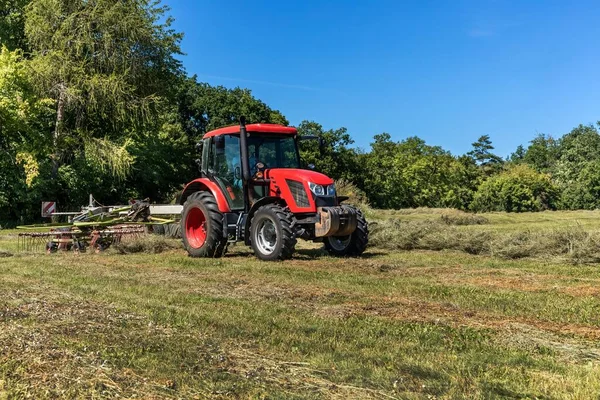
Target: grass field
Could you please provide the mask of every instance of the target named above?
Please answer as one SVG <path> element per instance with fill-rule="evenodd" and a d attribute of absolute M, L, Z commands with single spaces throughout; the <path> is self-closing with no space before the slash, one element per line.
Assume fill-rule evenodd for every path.
<path fill-rule="evenodd" d="M 0 231 L 0 399 L 25 398 L 333 398 L 561 398 L 577 399 L 598 398 L 600 384 L 600 264 L 566 262 L 562 257 L 527 257 L 511 258 L 453 250 L 396 250 L 393 245 L 372 246 L 361 259 L 337 259 L 326 256 L 317 245 L 302 245 L 294 259 L 283 263 L 259 263 L 244 246 L 236 246 L 221 260 L 191 259 L 178 247 L 158 254 L 38 254 L 18 252 L 13 231 Z M 506 235 L 575 229 L 585 233 L 600 231 L 600 212 L 546 212 L 534 214 L 486 214 L 483 224 L 452 226 L 455 235 L 473 232 Z M 389 221 L 438 221 L 445 211 L 435 210 L 369 212 L 375 228 Z"/>

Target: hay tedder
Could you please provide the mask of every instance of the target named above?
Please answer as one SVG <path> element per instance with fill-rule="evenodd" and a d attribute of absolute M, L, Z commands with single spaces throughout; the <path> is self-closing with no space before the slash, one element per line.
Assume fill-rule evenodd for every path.
<path fill-rule="evenodd" d="M 69 216 L 69 223 L 56 223 L 20 226 L 24 232 L 18 234 L 19 246 L 20 250 L 33 251 L 44 247 L 47 253 L 53 253 L 60 250 L 65 251 L 83 252 L 89 249 L 100 252 L 128 238 L 136 238 L 145 234 L 150 226 L 173 223 L 177 220 L 173 217 L 180 214 L 182 207 L 175 205 L 152 205 L 147 200 L 133 201 L 127 206 L 103 206 L 98 204 L 90 194 L 90 203 L 78 212 L 54 212 L 48 216 L 54 217 Z M 43 228 L 47 230 L 43 232 L 30 232 L 34 230 L 39 230 Z"/>
<path fill-rule="evenodd" d="M 299 141 L 320 138 L 309 136 L 298 136 L 296 128 L 272 124 L 246 124 L 243 116 L 238 124 L 206 133 L 196 149 L 201 152 L 200 177 L 185 185 L 178 205 L 153 205 L 147 201 L 137 201 L 127 206 L 104 207 L 95 205 L 91 197 L 90 204 L 72 218 L 72 224 L 56 227 L 50 232 L 21 234 L 20 239 L 24 249 L 45 244 L 46 251 L 50 253 L 61 249 L 81 251 L 88 247 L 100 251 L 128 236 L 144 234 L 147 225 L 170 224 L 180 219 L 180 231 L 185 249 L 191 257 L 222 257 L 231 243 L 242 242 L 251 247 L 258 258 L 269 261 L 291 258 L 298 238 L 323 243 L 327 251 L 333 256 L 360 256 L 368 245 L 368 224 L 362 212 L 354 206 L 343 204 L 347 197 L 337 195 L 334 180 L 313 170 L 314 166 L 304 169 L 300 169 Z M 34 229 L 40 226 L 29 226 L 22 228 Z"/>

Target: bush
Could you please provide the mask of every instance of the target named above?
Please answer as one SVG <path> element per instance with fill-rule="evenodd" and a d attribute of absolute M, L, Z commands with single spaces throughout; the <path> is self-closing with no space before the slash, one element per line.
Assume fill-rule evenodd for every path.
<path fill-rule="evenodd" d="M 480 185 L 474 197 L 471 207 L 474 211 L 502 211 L 513 212 L 536 211 L 555 209 L 559 198 L 559 190 L 552 182 L 549 175 L 537 172 L 527 165 L 518 165 L 488 179 Z"/>

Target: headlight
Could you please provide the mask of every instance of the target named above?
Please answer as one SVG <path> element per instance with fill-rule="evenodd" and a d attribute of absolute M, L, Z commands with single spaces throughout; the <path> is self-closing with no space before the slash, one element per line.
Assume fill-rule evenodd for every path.
<path fill-rule="evenodd" d="M 325 190 L 323 186 L 310 182 L 308 184 L 310 189 L 314 194 L 318 196 L 322 196 L 325 194 Z"/>
<path fill-rule="evenodd" d="M 336 195 L 336 191 L 335 186 L 334 184 L 327 186 L 327 196 L 335 197 Z"/>

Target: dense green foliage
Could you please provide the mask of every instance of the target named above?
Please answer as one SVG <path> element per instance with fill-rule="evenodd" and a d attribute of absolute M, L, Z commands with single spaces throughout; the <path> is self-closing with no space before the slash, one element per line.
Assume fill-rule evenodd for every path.
<path fill-rule="evenodd" d="M 365 175 L 364 187 L 372 203 L 380 207 L 392 208 L 425 206 L 430 207 L 454 207 L 459 208 L 468 203 L 471 197 L 479 178 L 475 163 L 469 158 L 457 158 L 437 146 L 429 146 L 422 140 L 416 137 L 411 137 L 399 143 L 392 142 L 388 134 L 381 134 L 376 136 L 370 153 L 364 156 L 365 160 Z M 357 180 L 358 186 L 363 183 Z"/>
<path fill-rule="evenodd" d="M 559 193 L 549 175 L 537 172 L 527 165 L 516 165 L 484 181 L 477 190 L 471 206 L 475 211 L 507 211 L 511 212 L 538 211 L 555 209 Z"/>
<path fill-rule="evenodd" d="M 236 123 L 243 114 L 250 122 L 289 124 L 284 114 L 254 97 L 249 89 L 216 87 L 187 76 L 179 59 L 181 34 L 173 30 L 165 7 L 152 0 L 0 0 L 0 224 L 9 225 L 38 219 L 40 201 L 56 199 L 63 210 L 76 208 L 87 201 L 87 194 L 92 193 L 103 203 L 124 202 L 131 198 L 149 197 L 154 201 L 171 201 L 184 183 L 197 176 L 195 145 L 203 134 L 215 128 Z M 326 129 L 316 121 L 302 121 L 298 127 L 300 135 L 319 136 L 323 142 L 305 141 L 300 146 L 303 162 L 336 179 L 351 182 L 367 194 L 372 205 L 379 208 L 428 207 L 452 207 L 462 209 L 519 211 L 549 209 L 591 209 L 600 207 L 600 136 L 596 127 L 580 125 L 559 139 L 544 135 L 534 138 L 527 147 L 521 146 L 505 161 L 493 152 L 494 148 L 489 135 L 482 135 L 466 155 L 457 156 L 413 136 L 396 143 L 388 133 L 375 134 L 369 152 L 354 148 L 352 138 L 346 128 Z"/>

